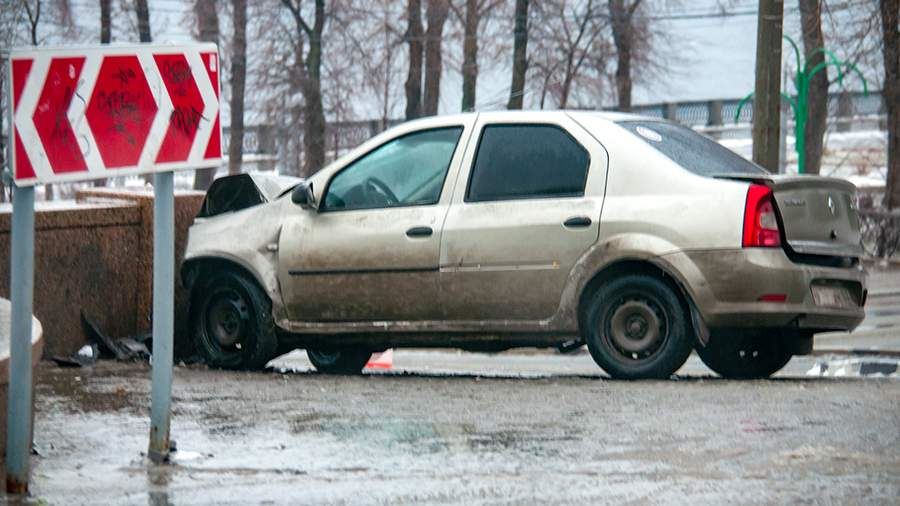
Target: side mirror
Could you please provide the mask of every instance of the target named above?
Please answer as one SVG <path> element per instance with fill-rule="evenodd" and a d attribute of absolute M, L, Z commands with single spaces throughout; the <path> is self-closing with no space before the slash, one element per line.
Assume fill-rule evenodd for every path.
<path fill-rule="evenodd" d="M 305 208 L 310 208 L 316 210 L 318 209 L 318 205 L 316 201 L 312 182 L 304 181 L 297 185 L 292 191 L 291 196 L 292 202 Z"/>

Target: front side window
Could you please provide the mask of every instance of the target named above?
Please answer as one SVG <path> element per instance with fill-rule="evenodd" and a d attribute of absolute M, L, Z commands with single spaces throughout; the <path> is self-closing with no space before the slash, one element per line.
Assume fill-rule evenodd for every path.
<path fill-rule="evenodd" d="M 534 198 L 571 197 L 583 195 L 588 172 L 589 155 L 581 145 L 560 127 L 549 125 L 518 124 L 514 125 L 489 125 L 483 128 L 467 190 L 466 201 L 471 202 Z"/>
<path fill-rule="evenodd" d="M 437 204 L 448 169 L 462 131 L 462 127 L 450 127 L 412 133 L 387 142 L 357 160 L 333 177 L 328 186 L 323 201 L 323 210 L 351 210 Z"/>

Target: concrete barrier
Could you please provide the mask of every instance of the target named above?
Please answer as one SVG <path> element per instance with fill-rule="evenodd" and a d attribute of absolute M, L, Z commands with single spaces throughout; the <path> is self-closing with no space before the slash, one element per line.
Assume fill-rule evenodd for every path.
<path fill-rule="evenodd" d="M 51 202 L 38 205 L 35 218 L 35 271 L 34 314 L 43 322 L 47 355 L 71 355 L 87 341 L 79 318 L 82 310 L 105 332 L 113 336 L 133 335 L 149 331 L 152 303 L 152 218 L 153 190 L 126 190 L 111 188 L 94 188 L 77 191 L 75 202 Z M 183 258 L 188 229 L 203 199 L 203 192 L 184 191 L 176 194 L 175 217 L 175 251 L 177 265 Z M 9 297 L 9 250 L 11 208 L 7 205 L 0 209 L 0 296 Z M 176 316 L 175 330 L 176 342 L 184 342 L 187 334 L 187 294 L 176 278 Z"/>

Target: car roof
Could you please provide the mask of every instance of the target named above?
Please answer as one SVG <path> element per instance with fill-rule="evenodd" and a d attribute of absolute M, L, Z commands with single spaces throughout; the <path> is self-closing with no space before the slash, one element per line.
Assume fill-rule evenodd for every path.
<path fill-rule="evenodd" d="M 517 118 L 524 118 L 535 119 L 545 115 L 553 115 L 561 112 L 574 117 L 589 117 L 614 122 L 639 120 L 646 121 L 664 121 L 660 118 L 623 112 L 611 111 L 577 110 L 500 110 L 498 111 L 482 111 L 490 114 L 492 118 L 502 120 L 506 119 L 513 120 Z M 454 124 L 479 114 L 479 112 L 462 113 L 442 115 L 435 117 L 429 117 L 413 120 L 415 122 L 426 122 L 432 125 L 437 124 Z"/>

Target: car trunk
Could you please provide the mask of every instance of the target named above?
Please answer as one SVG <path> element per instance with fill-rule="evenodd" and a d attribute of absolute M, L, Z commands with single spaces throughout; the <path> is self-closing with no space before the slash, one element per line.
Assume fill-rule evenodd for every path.
<path fill-rule="evenodd" d="M 727 174 L 718 177 L 764 184 L 772 189 L 780 216 L 785 240 L 789 249 L 802 255 L 810 255 L 852 258 L 861 256 L 863 251 L 860 239 L 860 227 L 855 202 L 855 185 L 841 179 L 817 176 L 763 175 L 741 175 Z"/>

